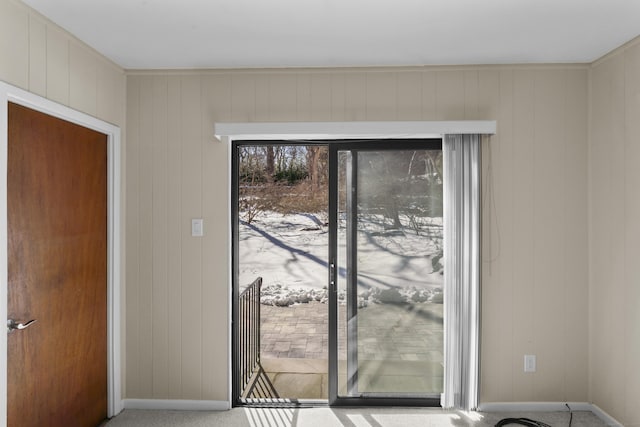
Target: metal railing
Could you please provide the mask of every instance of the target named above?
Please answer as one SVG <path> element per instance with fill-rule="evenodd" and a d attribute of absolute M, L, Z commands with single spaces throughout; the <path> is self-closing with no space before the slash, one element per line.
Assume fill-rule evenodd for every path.
<path fill-rule="evenodd" d="M 238 332 L 238 336 L 240 371 L 240 396 L 244 395 L 246 391 L 254 380 L 253 377 L 259 373 L 261 369 L 260 362 L 260 298 L 262 282 L 262 278 L 258 277 L 251 285 L 241 293 L 239 297 L 238 314 L 239 319 Z"/>

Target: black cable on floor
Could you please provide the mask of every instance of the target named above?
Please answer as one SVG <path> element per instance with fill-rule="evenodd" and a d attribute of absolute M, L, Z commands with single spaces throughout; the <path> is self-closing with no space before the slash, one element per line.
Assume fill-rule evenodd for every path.
<path fill-rule="evenodd" d="M 568 409 L 570 413 L 570 414 L 569 426 L 567 427 L 571 427 L 572 423 L 573 414 L 572 410 L 568 404 L 569 403 L 565 403 L 565 404 Z"/>
<path fill-rule="evenodd" d="M 500 427 L 511 424 L 523 425 L 529 427 L 552 427 L 547 424 L 539 421 L 538 421 L 527 418 L 504 418 L 497 423 L 494 427 Z M 569 423 L 568 427 L 572 427 L 573 412 L 570 406 L 566 402 L 565 405 L 569 411 L 570 415 Z"/>
<path fill-rule="evenodd" d="M 523 425 L 529 427 L 552 427 L 545 423 L 538 421 L 526 418 L 504 418 L 497 423 L 494 427 L 501 427 L 506 425 L 513 424 Z"/>

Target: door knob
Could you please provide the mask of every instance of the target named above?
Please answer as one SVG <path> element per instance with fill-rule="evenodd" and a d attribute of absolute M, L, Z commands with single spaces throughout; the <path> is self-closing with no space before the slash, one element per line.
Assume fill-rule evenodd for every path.
<path fill-rule="evenodd" d="M 8 319 L 7 322 L 7 329 L 9 334 L 15 330 L 21 330 L 25 329 L 30 326 L 38 320 L 35 319 L 31 320 L 23 324 L 24 323 L 19 323 L 12 319 Z"/>

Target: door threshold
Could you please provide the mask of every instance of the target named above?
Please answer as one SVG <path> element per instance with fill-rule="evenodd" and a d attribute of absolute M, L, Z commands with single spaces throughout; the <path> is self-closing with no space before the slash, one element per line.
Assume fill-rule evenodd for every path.
<path fill-rule="evenodd" d="M 397 407 L 440 408 L 441 408 L 441 403 L 439 398 L 433 398 L 427 397 L 419 398 L 415 397 L 411 398 L 387 397 L 367 397 L 353 398 L 339 398 L 330 405 L 328 399 L 298 399 L 276 398 L 242 398 L 235 406 L 251 408 L 302 408 L 325 407 Z"/>
<path fill-rule="evenodd" d="M 238 402 L 237 406 L 249 407 L 250 408 L 293 408 L 316 407 L 328 406 L 328 400 L 324 399 L 300 399 L 278 398 L 243 398 Z"/>

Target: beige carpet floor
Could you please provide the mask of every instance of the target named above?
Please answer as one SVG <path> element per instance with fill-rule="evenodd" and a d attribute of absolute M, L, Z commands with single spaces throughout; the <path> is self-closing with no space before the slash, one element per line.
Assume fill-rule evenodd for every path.
<path fill-rule="evenodd" d="M 508 417 L 524 417 L 544 422 L 554 427 L 569 427 L 569 412 L 501 413 L 479 413 L 447 412 L 435 409 L 403 408 L 339 408 L 317 407 L 300 409 L 236 408 L 229 411 L 211 412 L 126 410 L 108 422 L 105 427 L 208 427 L 213 426 L 236 427 L 450 427 L 483 427 L 494 426 L 500 419 Z M 604 427 L 604 423 L 592 413 L 576 411 L 573 415 L 572 427 Z"/>

